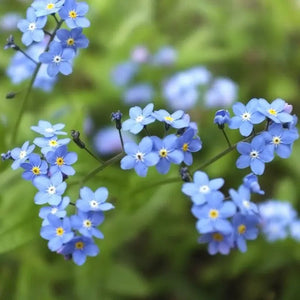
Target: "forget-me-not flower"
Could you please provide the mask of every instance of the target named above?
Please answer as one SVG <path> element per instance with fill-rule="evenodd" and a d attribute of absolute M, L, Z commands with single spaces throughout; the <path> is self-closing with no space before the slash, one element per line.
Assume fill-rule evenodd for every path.
<path fill-rule="evenodd" d="M 41 120 L 38 122 L 38 126 L 31 126 L 31 130 L 32 130 L 46 137 L 46 138 L 50 138 L 55 136 L 58 135 L 67 135 L 67 133 L 63 131 L 61 131 L 65 126 L 65 124 L 61 123 L 60 123 L 53 125 L 49 122 L 47 121 Z"/>
<path fill-rule="evenodd" d="M 37 176 L 45 174 L 47 174 L 48 170 L 48 165 L 46 161 L 42 160 L 40 156 L 39 155 L 35 153 L 31 153 L 28 157 L 29 162 L 22 163 L 21 166 L 25 171 L 23 172 L 22 177 L 26 180 L 32 180 Z"/>
<path fill-rule="evenodd" d="M 62 44 L 64 48 L 68 48 L 72 49 L 76 52 L 78 48 L 87 48 L 89 44 L 89 41 L 82 32 L 82 28 L 78 27 L 71 29 L 70 31 L 66 29 L 59 29 L 56 34 L 57 37 Z"/>
<path fill-rule="evenodd" d="M 26 141 L 22 146 L 21 148 L 15 147 L 17 148 L 12 149 L 10 154 L 14 161 L 11 166 L 12 169 L 14 170 L 20 167 L 20 165 L 26 161 L 30 153 L 34 150 L 35 146 L 36 145 L 29 145 L 29 141 Z"/>
<path fill-rule="evenodd" d="M 34 139 L 33 143 L 39 147 L 41 148 L 41 150 L 42 154 L 46 155 L 49 151 L 54 151 L 60 146 L 68 144 L 70 142 L 70 138 L 60 139 L 57 138 L 57 136 L 52 136 L 52 137 L 45 138 L 47 137 L 38 137 Z"/>
<path fill-rule="evenodd" d="M 179 129 L 184 128 L 189 126 L 190 119 L 189 118 L 187 114 L 185 114 L 183 110 L 178 110 L 172 114 L 168 113 L 166 110 L 162 109 L 153 112 L 153 116 L 159 121 L 164 122 L 168 125 L 174 128 Z"/>
<path fill-rule="evenodd" d="M 209 254 L 214 255 L 218 253 L 225 255 L 229 254 L 230 250 L 233 246 L 233 240 L 232 235 L 231 233 L 226 235 L 220 232 L 210 232 L 212 233 L 208 233 L 204 234 L 198 239 L 199 243 L 208 243 L 208 252 Z"/>
<path fill-rule="evenodd" d="M 36 16 L 38 17 L 45 16 L 56 13 L 57 12 L 60 10 L 65 1 L 66 0 L 36 0 L 30 5 L 34 8 Z"/>

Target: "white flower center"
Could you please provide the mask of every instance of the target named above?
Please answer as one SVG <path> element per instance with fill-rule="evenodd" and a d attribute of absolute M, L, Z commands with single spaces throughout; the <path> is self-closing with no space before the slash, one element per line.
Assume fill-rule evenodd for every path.
<path fill-rule="evenodd" d="M 275 145 L 279 145 L 281 143 L 281 139 L 280 136 L 274 136 L 272 140 L 273 144 Z"/>
<path fill-rule="evenodd" d="M 19 158 L 22 159 L 26 157 L 27 153 L 26 151 L 21 151 L 19 155 Z"/>
<path fill-rule="evenodd" d="M 89 204 L 90 204 L 90 207 L 95 208 L 99 207 L 98 206 L 98 202 L 95 200 L 91 200 Z"/>
<path fill-rule="evenodd" d="M 53 133 L 54 131 L 54 129 L 50 127 L 48 128 L 47 129 L 46 127 L 45 132 L 49 133 Z"/>
<path fill-rule="evenodd" d="M 243 200 L 242 203 L 245 208 L 249 208 L 250 206 L 250 205 L 249 201 L 245 200 Z"/>
<path fill-rule="evenodd" d="M 144 159 L 144 153 L 140 152 L 137 152 L 135 155 L 136 161 L 142 161 L 143 163 Z"/>
<path fill-rule="evenodd" d="M 51 209 L 51 214 L 54 214 L 59 210 L 55 207 Z"/>
<path fill-rule="evenodd" d="M 33 31 L 36 29 L 36 25 L 33 21 L 33 23 L 30 23 L 28 26 L 28 30 Z"/>
<path fill-rule="evenodd" d="M 254 150 L 250 152 L 250 157 L 254 159 L 259 157 L 259 155 L 258 151 Z"/>
<path fill-rule="evenodd" d="M 57 55 L 55 57 L 54 55 L 53 62 L 56 63 L 60 63 L 62 59 L 61 56 Z"/>
<path fill-rule="evenodd" d="M 86 228 L 90 228 L 92 226 L 92 222 L 88 219 L 87 219 L 83 221 L 83 226 Z"/>
<path fill-rule="evenodd" d="M 202 185 L 201 187 L 200 185 L 199 191 L 200 193 L 204 193 L 205 194 L 211 191 L 210 190 L 210 189 L 208 185 Z"/>
<path fill-rule="evenodd" d="M 244 112 L 241 116 L 242 120 L 245 121 L 249 121 L 251 118 L 251 114 L 248 112 Z"/>
<path fill-rule="evenodd" d="M 56 193 L 56 189 L 55 186 L 52 186 L 48 187 L 48 191 L 47 189 L 48 194 L 51 194 L 52 195 Z"/>
<path fill-rule="evenodd" d="M 139 123 L 143 121 L 144 117 L 143 115 L 139 115 L 136 119 L 137 120 L 135 121 Z"/>

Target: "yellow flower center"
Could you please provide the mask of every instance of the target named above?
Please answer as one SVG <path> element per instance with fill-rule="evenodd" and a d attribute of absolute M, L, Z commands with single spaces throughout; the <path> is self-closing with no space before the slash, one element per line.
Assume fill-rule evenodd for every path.
<path fill-rule="evenodd" d="M 49 10 L 53 9 L 55 5 L 52 3 L 48 3 L 46 7 L 47 10 Z"/>
<path fill-rule="evenodd" d="M 219 242 L 223 241 L 223 235 L 219 233 L 214 233 L 212 236 L 214 240 Z"/>
<path fill-rule="evenodd" d="M 64 233 L 64 229 L 62 227 L 58 227 L 57 229 L 56 227 L 56 235 L 58 236 L 62 236 Z"/>
<path fill-rule="evenodd" d="M 242 224 L 238 226 L 238 233 L 240 234 L 244 234 L 246 231 L 246 226 L 243 224 Z"/>
<path fill-rule="evenodd" d="M 75 243 L 75 248 L 81 250 L 84 248 L 84 243 L 80 241 Z"/>
<path fill-rule="evenodd" d="M 165 119 L 166 121 L 173 122 L 174 118 L 173 118 L 170 116 L 166 116 Z"/>
<path fill-rule="evenodd" d="M 213 219 L 216 219 L 217 218 L 219 214 L 218 210 L 214 209 L 211 209 L 209 212 L 209 217 Z"/>
<path fill-rule="evenodd" d="M 73 19 L 77 17 L 77 15 L 76 11 L 72 10 L 70 11 L 69 12 L 69 17 Z"/>
<path fill-rule="evenodd" d="M 50 140 L 48 144 L 49 144 L 50 147 L 56 147 L 58 144 L 56 140 Z"/>
<path fill-rule="evenodd" d="M 33 167 L 32 169 L 32 173 L 35 175 L 39 175 L 40 173 L 40 168 L 38 167 Z"/>
<path fill-rule="evenodd" d="M 73 38 L 69 38 L 67 41 L 67 45 L 70 46 L 74 45 L 75 42 Z"/>
<path fill-rule="evenodd" d="M 273 144 L 278 145 L 281 143 L 281 138 L 277 136 L 275 137 L 273 137 Z"/>
<path fill-rule="evenodd" d="M 184 145 L 183 143 L 182 150 L 186 152 L 187 150 L 188 152 L 188 143 L 185 143 Z"/>
<path fill-rule="evenodd" d="M 271 108 L 268 110 L 269 114 L 270 114 L 274 116 L 277 116 L 277 111 L 274 109 Z"/>
<path fill-rule="evenodd" d="M 56 159 L 56 163 L 59 167 L 60 166 L 64 164 L 64 159 L 61 157 L 57 157 Z"/>
<path fill-rule="evenodd" d="M 163 150 L 162 148 L 159 152 L 159 155 L 162 157 L 167 157 L 168 153 L 168 151 L 167 150 L 163 148 Z"/>

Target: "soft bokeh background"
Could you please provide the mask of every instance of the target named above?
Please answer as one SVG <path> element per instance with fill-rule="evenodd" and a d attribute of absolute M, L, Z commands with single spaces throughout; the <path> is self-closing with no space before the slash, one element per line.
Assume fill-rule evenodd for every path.
<path fill-rule="evenodd" d="M 0 163 L 0 299 L 179 299 L 298 299 L 300 291 L 300 244 L 291 239 L 272 243 L 266 242 L 263 237 L 248 243 L 248 252 L 244 254 L 234 251 L 228 256 L 209 256 L 205 245 L 198 244 L 194 218 L 190 212 L 191 202 L 181 194 L 181 183 L 146 188 L 152 183 L 179 174 L 175 165 L 165 178 L 152 169 L 146 178 L 137 177 L 133 171 L 121 171 L 117 163 L 86 183 L 92 190 L 105 185 L 110 191 L 110 201 L 116 206 L 115 210 L 107 212 L 105 222 L 100 227 L 106 238 L 98 242 L 101 252 L 99 256 L 88 259 L 84 266 L 79 267 L 48 250 L 46 241 L 39 236 L 40 226 L 39 209 L 33 202 L 35 187 L 21 179 L 21 171 L 12 171 L 7 161 Z M 204 65 L 216 76 L 229 77 L 239 85 L 239 101 L 245 102 L 254 97 L 263 97 L 270 101 L 279 97 L 294 105 L 294 113 L 299 115 L 300 75 L 300 1 L 266 0 L 213 0 L 209 1 L 189 0 L 89 0 L 91 27 L 83 31 L 91 42 L 89 48 L 81 51 L 75 62 L 73 74 L 67 77 L 61 77 L 51 93 L 36 90 L 32 93 L 29 105 L 21 125 L 16 144 L 11 144 L 11 133 L 26 85 L 13 86 L 4 73 L 14 52 L 1 50 L 0 69 L 0 152 L 22 145 L 25 140 L 33 139 L 35 135 L 28 129 L 40 119 L 65 123 L 68 132 L 72 129 L 83 131 L 86 118 L 90 115 L 94 121 L 94 131 L 110 124 L 110 113 L 119 109 L 126 115 L 129 108 L 121 101 L 121 91 L 111 83 L 110 74 L 112 68 L 129 57 L 131 50 L 137 45 L 143 45 L 153 52 L 167 44 L 178 50 L 178 59 L 173 67 L 146 70 L 144 76 L 156 86 L 167 76 L 196 65 Z M 255 197 L 258 202 L 271 198 L 289 201 L 300 211 L 299 194 L 300 167 L 299 163 L 300 145 L 296 140 L 292 156 L 286 160 L 276 158 L 267 168 L 260 182 L 267 195 Z M 213 122 L 214 111 L 199 105 L 190 113 L 198 124 L 203 148 L 195 161 L 199 164 L 227 147 L 225 141 Z M 237 170 L 234 163 L 238 155 L 234 152 L 205 170 L 212 177 L 223 177 L 226 181 L 225 189 L 238 187 L 247 170 Z M 81 178 L 95 167 L 95 160 L 72 144 L 71 149 L 79 154 L 76 177 Z M 23 18 L 30 1 L 0 0 L 0 15 L 10 12 L 18 12 Z M 1 30 L 0 42 L 2 50 L 10 31 Z M 67 191 L 74 201 L 78 195 L 78 186 L 72 186 Z M 21 91 L 14 99 L 4 99 L 9 91 Z M 154 100 L 157 110 L 163 103 L 159 96 Z M 237 141 L 238 134 L 231 132 L 232 141 Z M 18 42 L 21 33 L 13 32 Z M 82 133 L 85 141 L 93 140 Z"/>

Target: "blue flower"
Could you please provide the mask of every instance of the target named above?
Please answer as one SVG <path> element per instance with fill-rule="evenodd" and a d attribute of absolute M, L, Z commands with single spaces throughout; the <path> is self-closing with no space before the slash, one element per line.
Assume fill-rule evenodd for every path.
<path fill-rule="evenodd" d="M 193 161 L 193 159 L 192 152 L 196 152 L 202 149 L 202 143 L 200 137 L 196 136 L 195 138 L 195 131 L 193 128 L 189 127 L 177 140 L 177 149 L 181 150 L 183 154 L 183 162 L 187 165 L 192 165 Z"/>
<path fill-rule="evenodd" d="M 92 238 L 76 236 L 71 241 L 66 244 L 60 249 L 59 249 L 58 253 L 67 256 L 71 256 L 72 257 L 74 262 L 78 265 L 83 265 L 86 260 L 86 256 L 94 256 L 98 255 L 99 251 L 99 249 L 95 243 L 94 242 Z"/>
<path fill-rule="evenodd" d="M 259 100 L 255 98 L 249 101 L 246 106 L 242 103 L 238 102 L 233 105 L 233 112 L 234 112 L 236 116 L 232 117 L 232 118 L 229 124 L 229 128 L 234 129 L 240 128 L 239 129 L 241 135 L 245 136 L 249 136 L 253 130 L 253 126 L 254 124 L 258 124 L 264 121 L 265 120 L 265 116 L 261 113 L 258 110 L 258 106 Z"/>
<path fill-rule="evenodd" d="M 243 178 L 243 185 L 247 188 L 253 193 L 255 193 L 263 195 L 265 192 L 263 190 L 262 191 L 258 182 L 258 179 L 256 175 L 252 173 L 251 173 L 247 175 Z"/>
<path fill-rule="evenodd" d="M 123 95 L 123 99 L 126 104 L 131 104 L 146 103 L 152 101 L 153 96 L 154 92 L 152 86 L 148 84 L 144 83 L 140 83 L 142 84 L 137 84 L 133 86 L 132 86 L 125 91 Z"/>
<path fill-rule="evenodd" d="M 96 226 L 100 225 L 104 220 L 104 216 L 102 212 L 100 211 L 94 211 L 84 212 L 80 211 L 79 210 L 78 215 L 73 215 L 71 218 L 72 227 L 80 232 L 83 236 L 90 237 L 94 236 L 101 239 L 104 238 L 102 232 L 97 229 Z"/>
<path fill-rule="evenodd" d="M 30 145 L 29 147 L 29 141 L 26 141 L 22 146 L 21 148 L 15 148 L 12 150 L 11 151 L 11 156 L 14 160 L 11 167 L 14 170 L 20 167 L 21 164 L 25 162 L 28 158 L 29 154 L 34 150 L 35 146 L 36 145 Z"/>
<path fill-rule="evenodd" d="M 220 232 L 210 232 L 212 233 L 207 233 L 202 235 L 198 240 L 201 243 L 208 243 L 208 250 L 209 254 L 214 255 L 218 253 L 218 252 L 224 255 L 225 255 L 229 254 L 230 250 L 233 246 L 233 243 L 232 234 L 228 234 L 226 235 Z"/>
<path fill-rule="evenodd" d="M 74 50 L 70 49 L 63 48 L 62 44 L 58 42 L 53 41 L 50 45 L 49 51 L 41 54 L 39 57 L 40 62 L 48 65 L 47 70 L 48 75 L 54 77 L 52 76 L 56 76 L 59 72 L 65 75 L 68 75 L 72 73 L 72 69 L 71 60 L 74 56 Z"/>
<path fill-rule="evenodd" d="M 238 90 L 236 83 L 234 83 L 231 79 L 227 78 L 217 78 L 213 81 L 212 85 L 207 91 L 204 96 L 204 101 L 206 106 L 209 107 L 227 107 L 231 105 L 237 98 L 237 94 Z"/>
<path fill-rule="evenodd" d="M 246 240 L 253 240 L 257 238 L 258 233 L 258 229 L 257 227 L 259 219 L 256 215 L 243 215 L 239 213 L 238 213 L 233 216 L 232 222 L 234 230 L 234 241 L 241 252 L 245 252 L 247 251 L 247 247 Z"/>
<path fill-rule="evenodd" d="M 62 173 L 58 172 L 54 174 L 49 178 L 45 176 L 38 176 L 33 179 L 33 185 L 40 191 L 35 195 L 34 200 L 36 204 L 43 204 L 48 203 L 55 206 L 59 204 L 60 203 L 62 199 L 61 195 L 63 194 L 65 190 L 67 185 L 66 182 L 63 182 L 63 178 Z"/>
<path fill-rule="evenodd" d="M 268 100 L 263 99 L 259 99 L 259 102 L 258 111 L 276 123 L 283 123 L 292 122 L 293 118 L 290 114 L 285 111 L 286 106 L 286 102 L 284 100 L 280 99 L 275 99 L 271 104 L 266 101 Z"/>
<path fill-rule="evenodd" d="M 182 151 L 176 149 L 177 143 L 177 136 L 173 134 L 166 136 L 165 138 L 161 140 L 161 139 L 155 136 L 151 137 L 153 141 L 153 151 L 157 152 L 159 156 L 159 160 L 156 165 L 156 168 L 158 172 L 162 174 L 166 174 L 169 171 L 171 163 L 178 164 L 182 162 L 184 157 Z"/>
<path fill-rule="evenodd" d="M 49 240 L 48 245 L 49 249 L 52 251 L 56 251 L 60 249 L 63 245 L 64 244 L 70 241 L 74 236 L 69 218 L 66 217 L 61 220 L 60 218 L 52 214 L 49 214 L 47 218 L 48 218 L 49 224 L 42 227 L 40 233 L 43 238 Z"/>
<path fill-rule="evenodd" d="M 90 188 L 86 187 L 82 187 L 80 191 L 80 197 L 81 197 L 76 203 L 76 207 L 83 212 L 94 211 L 106 211 L 114 208 L 114 207 L 111 203 L 105 202 L 108 196 L 108 192 L 107 188 L 103 187 L 98 188 L 94 193 Z"/>
<path fill-rule="evenodd" d="M 122 129 L 126 131 L 130 131 L 131 133 L 136 134 L 143 130 L 144 126 L 154 122 L 155 120 L 156 119 L 152 116 L 153 108 L 154 105 L 150 102 L 143 110 L 139 107 L 137 106 L 130 108 L 129 113 L 130 119 L 124 121 L 122 125 Z"/>
<path fill-rule="evenodd" d="M 113 83 L 117 86 L 124 86 L 128 84 L 137 72 L 138 70 L 138 64 L 134 63 L 135 62 L 127 61 L 129 62 L 124 62 L 116 66 L 111 72 L 111 78 Z"/>
<path fill-rule="evenodd" d="M 252 143 L 242 142 L 238 143 L 237 148 L 238 151 L 241 155 L 236 162 L 236 166 L 241 169 L 245 168 L 249 166 L 254 174 L 261 175 L 263 174 L 265 167 L 265 162 L 269 162 L 273 159 L 274 155 L 273 154 L 273 150 L 271 145 L 266 145 L 263 136 L 255 136 L 251 142 Z"/>
<path fill-rule="evenodd" d="M 66 135 L 67 133 L 63 131 L 61 131 L 65 126 L 65 124 L 60 123 L 53 125 L 49 122 L 47 121 L 41 120 L 38 122 L 38 126 L 31 126 L 31 130 L 32 130 L 48 138 L 54 137 L 56 135 Z"/>
<path fill-rule="evenodd" d="M 187 195 L 191 197 L 191 199 L 196 205 L 200 205 L 205 203 L 210 199 L 212 195 L 216 194 L 222 197 L 222 193 L 218 191 L 223 185 L 224 183 L 224 179 L 222 178 L 218 178 L 210 180 L 206 173 L 200 171 L 196 171 L 194 174 L 193 178 L 194 182 L 184 183 L 182 187 L 182 192 Z"/>
<path fill-rule="evenodd" d="M 22 175 L 22 177 L 26 180 L 32 180 L 36 177 L 34 176 L 39 176 L 45 174 L 47 174 L 48 170 L 48 165 L 46 161 L 42 160 L 40 156 L 38 154 L 32 153 L 28 156 L 29 162 L 25 163 L 22 163 L 21 166 L 25 170 Z"/>
<path fill-rule="evenodd" d="M 121 159 L 121 169 L 126 170 L 134 168 L 136 172 L 139 176 L 144 177 L 147 175 L 148 167 L 156 165 L 159 160 L 158 154 L 152 151 L 153 147 L 153 140 L 149 137 L 144 137 L 141 141 L 139 145 L 133 142 L 125 143 L 124 146 L 124 150 L 127 155 Z"/>
<path fill-rule="evenodd" d="M 53 137 L 38 137 L 34 139 L 33 143 L 39 147 L 41 148 L 41 152 L 45 155 L 50 151 L 54 151 L 60 146 L 68 144 L 70 142 L 70 138 L 60 139 L 59 139 L 55 136 L 51 136 Z"/>
<path fill-rule="evenodd" d="M 239 187 L 238 191 L 233 190 L 235 189 L 230 189 L 229 192 L 231 198 L 236 205 L 239 209 L 239 210 L 243 215 L 247 215 L 258 214 L 258 209 L 256 204 L 250 201 L 251 194 L 249 189 L 242 185 L 242 186 Z"/>
<path fill-rule="evenodd" d="M 296 220 L 290 224 L 290 233 L 292 238 L 299 242 L 300 240 L 300 220 L 298 219 Z"/>
<path fill-rule="evenodd" d="M 283 125 L 278 123 L 274 123 L 269 126 L 268 131 L 263 132 L 262 135 L 265 140 L 267 144 L 272 146 L 274 152 L 276 152 L 279 157 L 283 158 L 287 158 L 291 155 L 293 142 L 298 138 L 297 133 L 292 130 L 287 129 L 282 126 Z"/>
<path fill-rule="evenodd" d="M 12 32 L 13 31 L 17 28 L 17 24 L 21 17 L 18 13 L 10 12 L 12 13 L 7 13 L 0 18 L 0 28 L 4 31 Z"/>
<path fill-rule="evenodd" d="M 149 59 L 150 54 L 148 50 L 145 46 L 141 45 L 137 45 L 131 52 L 131 60 L 136 63 L 142 64 L 143 63 L 147 63 Z"/>
<path fill-rule="evenodd" d="M 89 7 L 87 3 L 83 2 L 76 3 L 74 0 L 66 0 L 63 7 L 60 9 L 59 14 L 61 18 L 65 21 L 68 27 L 72 29 L 73 28 L 80 27 L 84 28 L 90 26 L 90 21 L 83 16 L 88 12 Z"/>
<path fill-rule="evenodd" d="M 157 111 L 154 111 L 153 116 L 159 121 L 164 122 L 168 125 L 172 127 L 177 129 L 184 128 L 189 126 L 189 122 L 190 120 L 187 114 L 183 113 L 185 112 L 181 110 L 178 110 L 172 114 L 168 113 L 166 110 L 162 109 L 161 109 Z"/>
<path fill-rule="evenodd" d="M 75 170 L 70 165 L 76 162 L 78 157 L 77 158 L 77 153 L 73 152 L 68 152 L 67 145 L 63 145 L 59 147 L 54 151 L 51 151 L 46 154 L 46 158 L 49 163 L 51 164 L 50 169 L 50 173 L 60 172 L 66 175 L 73 175 L 75 174 Z"/>
<path fill-rule="evenodd" d="M 198 219 L 196 226 L 197 230 L 202 234 L 216 232 L 222 233 L 226 235 L 232 233 L 232 227 L 231 223 L 226 219 L 233 216 L 236 212 L 236 208 L 233 202 L 229 201 L 223 202 L 224 196 L 215 193 L 210 196 L 209 200 L 206 204 L 202 205 L 193 205 L 192 210 L 193 215 Z"/>
<path fill-rule="evenodd" d="M 66 29 L 59 29 L 56 34 L 57 38 L 59 39 L 62 44 L 63 48 L 68 48 L 72 49 L 76 52 L 77 48 L 87 48 L 89 44 L 89 40 L 82 33 L 82 28 L 74 28 L 70 31 Z"/>
<path fill-rule="evenodd" d="M 42 226 L 49 225 L 48 216 L 50 214 L 52 214 L 58 217 L 59 218 L 63 218 L 65 217 L 67 213 L 66 208 L 69 204 L 70 202 L 70 198 L 68 197 L 63 197 L 63 198 L 59 204 L 57 205 L 49 206 L 45 206 L 40 209 L 39 213 L 39 217 L 43 219 Z"/>
<path fill-rule="evenodd" d="M 24 45 L 28 46 L 33 42 L 38 42 L 42 41 L 44 37 L 44 33 L 43 28 L 45 25 L 47 21 L 47 17 L 45 16 L 41 17 L 37 17 L 35 13 L 35 10 L 31 7 L 30 6 L 27 10 L 27 19 L 23 19 L 18 22 L 18 27 L 23 33 L 22 37 L 22 41 Z"/>
<path fill-rule="evenodd" d="M 161 48 L 153 55 L 153 57 L 151 58 L 151 62 L 153 65 L 160 66 L 168 66 L 174 64 L 177 58 L 177 53 L 175 49 L 169 46 L 165 46 Z"/>
<path fill-rule="evenodd" d="M 228 111 L 229 110 L 220 109 L 222 110 L 219 110 L 215 113 L 214 122 L 216 125 L 217 123 L 220 128 L 224 128 L 224 124 L 229 124 L 230 122 L 230 115 Z"/>
<path fill-rule="evenodd" d="M 66 0 L 36 0 L 30 5 L 35 9 L 35 13 L 37 17 L 40 17 L 56 13 L 57 12 L 60 10 L 65 1 Z"/>

